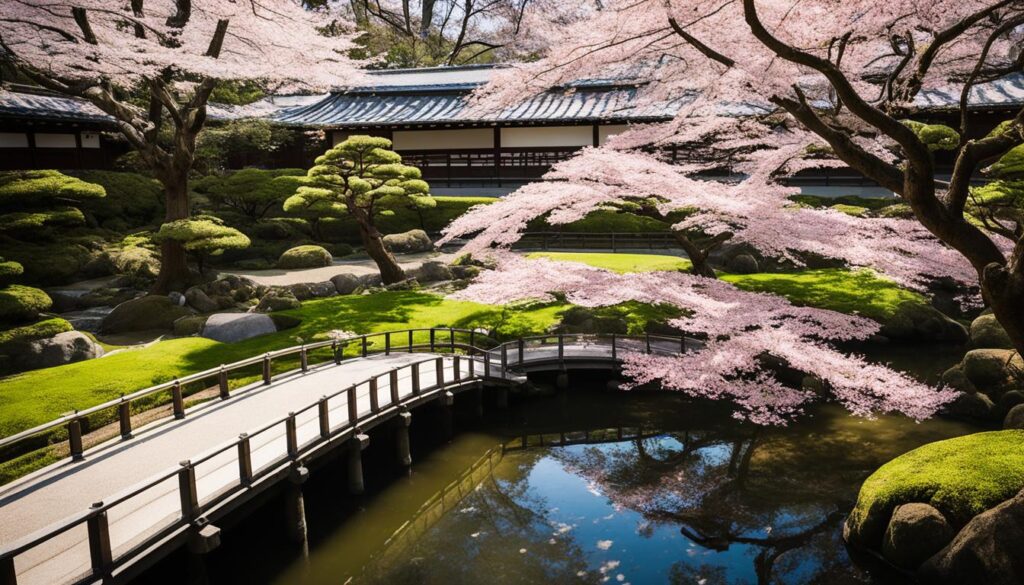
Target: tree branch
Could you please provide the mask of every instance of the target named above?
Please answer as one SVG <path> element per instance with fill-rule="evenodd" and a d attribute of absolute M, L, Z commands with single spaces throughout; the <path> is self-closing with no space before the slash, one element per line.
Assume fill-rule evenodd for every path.
<path fill-rule="evenodd" d="M 98 44 L 97 38 L 88 20 L 86 9 L 79 7 L 73 7 L 71 12 L 76 23 L 79 27 L 83 35 L 84 40 L 88 43 L 94 45 Z"/>
<path fill-rule="evenodd" d="M 735 61 L 713 49 L 688 33 L 679 24 L 674 17 L 669 16 L 668 21 L 675 33 L 696 49 L 707 57 L 722 64 L 728 68 L 735 66 Z"/>

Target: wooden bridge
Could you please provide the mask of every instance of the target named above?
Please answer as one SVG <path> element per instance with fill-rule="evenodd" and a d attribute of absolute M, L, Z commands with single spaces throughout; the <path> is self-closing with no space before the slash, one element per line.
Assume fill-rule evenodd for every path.
<path fill-rule="evenodd" d="M 351 492 L 362 493 L 362 451 L 368 443 L 367 430 L 385 424 L 394 426 L 397 457 L 402 464 L 411 465 L 408 430 L 413 409 L 430 401 L 450 406 L 456 393 L 487 387 L 500 407 L 507 404 L 507 388 L 525 382 L 525 372 L 614 367 L 625 352 L 679 353 L 695 347 L 698 342 L 683 337 L 560 335 L 530 337 L 497 345 L 480 332 L 447 328 L 395 331 L 308 344 L 276 351 L 164 383 L 0 440 L 4 453 L 66 431 L 69 457 L 0 489 L 0 584 L 125 582 L 163 555 L 183 545 L 200 554 L 219 544 L 219 531 L 213 523 L 274 485 L 288 480 L 298 495 L 289 505 L 291 512 L 305 516 L 299 487 L 309 473 L 304 464 L 343 448 Z M 83 427 L 92 420 L 108 420 L 115 412 L 121 436 L 84 449 Z M 169 395 L 172 416 L 133 429 L 133 411 Z M 212 386 L 222 400 L 210 400 L 185 408 L 188 394 Z"/>

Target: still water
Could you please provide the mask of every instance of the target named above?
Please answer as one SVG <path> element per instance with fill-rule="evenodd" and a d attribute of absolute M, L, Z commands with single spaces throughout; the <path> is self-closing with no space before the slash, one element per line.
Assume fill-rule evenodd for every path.
<path fill-rule="evenodd" d="M 865 477 L 887 460 L 925 443 L 978 430 L 960 422 L 934 420 L 919 424 L 900 417 L 853 418 L 837 407 L 822 407 L 786 429 L 760 429 L 736 422 L 719 406 L 692 403 L 670 393 L 606 393 L 596 381 L 583 382 L 565 395 L 534 399 L 480 426 L 488 431 L 461 433 L 452 442 L 419 455 L 412 475 L 391 481 L 315 538 L 308 561 L 296 561 L 276 576 L 276 583 L 386 583 L 390 584 L 527 583 L 689 583 L 700 585 L 747 583 L 900 583 L 900 577 L 851 559 L 841 539 L 842 523 Z M 309 510 L 311 531 L 318 522 L 317 512 Z"/>

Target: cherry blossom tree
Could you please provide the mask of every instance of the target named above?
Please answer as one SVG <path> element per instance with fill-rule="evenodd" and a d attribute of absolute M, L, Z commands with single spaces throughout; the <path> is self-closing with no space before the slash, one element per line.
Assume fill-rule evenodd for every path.
<path fill-rule="evenodd" d="M 988 136 L 966 112 L 974 91 L 979 85 L 1022 70 L 1024 54 L 1020 49 L 1024 4 L 1017 0 L 904 0 L 899 2 L 756 0 L 606 0 L 563 8 L 549 21 L 544 14 L 526 14 L 518 41 L 529 45 L 541 58 L 500 72 L 479 95 L 479 108 L 504 107 L 546 90 L 565 87 L 580 79 L 619 77 L 643 84 L 641 100 L 686 99 L 676 119 L 656 131 L 647 127 L 622 140 L 663 143 L 731 110 L 733 114 L 754 111 L 782 113 L 829 147 L 839 160 L 908 202 L 919 224 L 969 261 L 985 299 L 1019 350 L 1024 353 L 1024 229 L 1018 224 L 1009 229 L 1010 246 L 968 217 L 971 182 L 982 166 L 1024 142 L 1024 109 Z M 937 180 L 933 149 L 916 129 L 903 123 L 922 92 L 940 88 L 956 91 L 960 101 L 959 145 L 950 181 Z M 764 156 L 762 174 L 779 160 Z M 894 159 L 884 154 L 888 147 L 897 155 Z"/>
<path fill-rule="evenodd" d="M 43 87 L 70 96 L 86 99 L 114 119 L 119 131 L 164 186 L 167 222 L 189 218 L 188 174 L 194 162 L 196 140 L 206 121 L 208 99 L 221 80 L 252 81 L 274 90 L 322 89 L 359 82 L 360 72 L 346 54 L 353 48 L 350 25 L 325 9 L 307 12 L 298 1 L 212 0 L 196 3 L 186 0 L 137 0 L 115 3 L 99 0 L 76 0 L 62 4 L 34 0 L 10 0 L 0 15 L 0 60 Z M 161 271 L 154 288 L 159 292 L 183 288 L 192 279 L 186 264 L 186 251 L 180 241 L 168 238 L 161 245 Z"/>
<path fill-rule="evenodd" d="M 651 382 L 701 398 L 729 400 L 737 406 L 736 416 L 760 424 L 783 424 L 803 411 L 804 406 L 820 398 L 813 389 L 789 387 L 764 360 L 770 356 L 823 381 L 831 397 L 856 415 L 867 416 L 880 412 L 899 412 L 921 421 L 958 396 L 953 390 L 936 390 L 905 375 L 836 350 L 831 342 L 867 339 L 879 331 L 879 325 L 870 319 L 819 309 L 794 306 L 780 296 L 742 291 L 723 281 L 677 272 L 661 272 L 620 274 L 576 263 L 526 258 L 506 252 L 492 252 L 497 268 L 482 272 L 473 283 L 451 296 L 458 299 L 501 304 L 524 300 L 553 300 L 559 294 L 573 304 L 588 307 L 609 306 L 632 300 L 652 304 L 666 303 L 684 310 L 684 315 L 668 324 L 705 339 L 702 349 L 680 355 L 624 353 L 623 372 L 637 385 Z"/>

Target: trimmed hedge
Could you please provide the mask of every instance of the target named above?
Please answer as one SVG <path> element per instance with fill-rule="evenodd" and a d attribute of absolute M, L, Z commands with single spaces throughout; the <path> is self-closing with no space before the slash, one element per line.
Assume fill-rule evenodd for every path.
<path fill-rule="evenodd" d="M 100 185 L 106 190 L 107 196 L 101 199 L 94 199 L 81 204 L 81 209 L 91 215 L 101 227 L 117 231 L 125 231 L 158 223 L 163 215 L 163 188 L 157 180 L 140 173 L 92 170 L 71 172 L 73 175 L 86 181 Z"/>
<path fill-rule="evenodd" d="M 27 321 L 36 318 L 39 312 L 49 309 L 52 304 L 50 297 L 43 290 L 20 285 L 10 285 L 0 290 L 0 322 L 14 323 Z"/>
<path fill-rule="evenodd" d="M 321 246 L 312 245 L 296 246 L 288 250 L 283 253 L 278 260 L 276 268 L 287 269 L 310 268 L 329 266 L 332 264 L 333 260 L 331 253 Z"/>

